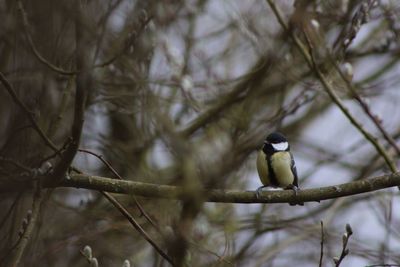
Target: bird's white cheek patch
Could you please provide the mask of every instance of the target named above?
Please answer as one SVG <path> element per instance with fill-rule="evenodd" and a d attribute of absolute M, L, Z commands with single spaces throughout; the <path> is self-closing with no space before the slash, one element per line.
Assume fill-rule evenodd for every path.
<path fill-rule="evenodd" d="M 272 144 L 272 145 L 275 150 L 280 151 L 285 151 L 288 147 L 288 142 L 280 142 L 282 143 Z"/>

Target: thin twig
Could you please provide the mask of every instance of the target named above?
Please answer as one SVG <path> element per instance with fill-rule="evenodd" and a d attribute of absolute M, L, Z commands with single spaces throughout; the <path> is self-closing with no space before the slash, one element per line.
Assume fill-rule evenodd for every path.
<path fill-rule="evenodd" d="M 321 235 L 320 248 L 320 252 L 319 267 L 322 267 L 323 257 L 324 239 L 324 230 L 323 221 L 320 222 L 321 228 Z"/>
<path fill-rule="evenodd" d="M 350 238 L 350 237 L 353 233 L 353 232 L 350 225 L 348 224 L 346 224 L 346 232 L 343 234 L 342 239 L 342 250 L 340 256 L 341 257 L 334 257 L 333 260 L 335 264 L 335 267 L 339 267 L 344 258 L 349 254 L 349 249 L 347 249 L 348 242 Z"/>
<path fill-rule="evenodd" d="M 278 112 L 266 121 L 268 121 L 272 122 L 276 121 L 279 122 L 281 121 L 288 116 L 293 114 L 300 108 L 312 101 L 317 97 L 317 93 L 312 95 L 308 94 L 307 90 L 304 90 L 297 96 L 288 104 L 277 111 Z"/>
<path fill-rule="evenodd" d="M 15 199 L 6 213 L 5 213 L 3 218 L 0 223 L 0 229 L 2 228 L 9 217 L 9 216 L 14 209 L 14 208 L 17 204 L 23 193 L 23 191 L 21 192 L 19 192 Z"/>
<path fill-rule="evenodd" d="M 53 120 L 52 121 L 51 125 L 47 133 L 50 137 L 54 137 L 61 124 L 64 120 L 64 115 L 67 110 L 68 105 L 70 97 L 72 94 L 75 77 L 74 76 L 70 76 L 67 83 L 66 87 L 63 91 L 61 98 L 61 101 L 58 107 L 57 113 L 57 117 Z"/>
<path fill-rule="evenodd" d="M 343 27 L 342 32 L 338 36 L 333 45 L 333 50 L 339 52 L 344 55 L 345 52 L 352 43 L 360 29 L 362 25 L 368 22 L 368 14 L 374 5 L 377 0 L 369 0 L 367 1 L 362 1 L 358 10 L 355 12 L 350 25 L 349 28 Z"/>
<path fill-rule="evenodd" d="M 129 37 L 128 38 L 122 49 L 120 51 L 110 58 L 101 63 L 94 65 L 94 68 L 100 68 L 105 67 L 111 64 L 123 54 L 129 47 L 134 45 L 137 41 L 139 36 L 146 28 L 146 27 L 154 17 L 150 16 L 144 19 L 141 23 L 138 28 L 138 32 Z"/>
<path fill-rule="evenodd" d="M 335 61 L 331 58 L 331 60 L 337 71 L 345 82 L 348 90 L 350 91 L 354 99 L 356 100 L 367 115 L 376 126 L 388 143 L 395 149 L 396 153 L 400 156 L 400 149 L 396 142 L 391 136 L 383 127 L 381 120 L 375 115 L 373 114 L 368 105 L 362 98 L 358 93 L 357 91 L 351 83 L 344 75 Z"/>
<path fill-rule="evenodd" d="M 103 156 L 96 153 L 87 149 L 80 149 L 82 148 L 78 149 L 78 152 L 81 152 L 89 154 L 94 156 L 100 160 L 116 177 L 117 178 L 121 180 L 125 180 L 119 174 L 112 166 Z"/>
<path fill-rule="evenodd" d="M 5 158 L 0 156 L 0 162 L 3 162 L 8 163 L 15 166 L 16 167 L 26 172 L 30 173 L 32 170 L 32 169 L 22 164 L 21 163 L 16 161 L 16 160 L 8 158 Z"/>
<path fill-rule="evenodd" d="M 40 210 L 40 206 L 42 198 L 41 189 L 39 184 L 38 182 L 37 187 L 37 188 L 33 194 L 33 196 L 32 211 L 29 220 L 28 218 L 28 223 L 11 257 L 10 263 L 6 266 L 13 267 L 17 267 L 21 260 L 21 258 L 30 239 L 33 233 L 33 231 L 36 225 L 37 219 L 39 215 Z"/>
<path fill-rule="evenodd" d="M 144 230 L 136 221 L 124 207 L 113 197 L 108 193 L 106 192 L 101 192 L 129 221 L 136 230 L 148 241 L 161 256 L 173 266 L 174 266 L 174 262 L 172 260 L 155 242 Z"/>
<path fill-rule="evenodd" d="M 79 152 L 82 152 L 87 153 L 96 157 L 104 164 L 107 166 L 107 167 L 118 179 L 123 180 L 125 180 L 119 174 L 112 166 L 103 156 L 86 149 L 78 149 Z M 142 216 L 144 216 L 151 225 L 160 233 L 162 233 L 161 229 L 159 227 L 150 217 L 144 210 L 140 203 L 139 202 L 133 194 L 132 196 L 134 201 Z"/>
<path fill-rule="evenodd" d="M 158 246 L 145 231 L 136 221 L 130 213 L 113 197 L 107 192 L 102 191 L 98 190 L 101 194 L 107 198 L 121 213 L 125 216 L 138 232 L 143 235 L 143 236 L 156 250 L 163 257 L 174 266 L 174 265 L 170 257 L 165 253 Z M 74 167 L 73 166 L 74 171 L 75 171 L 81 175 L 83 175 L 83 172 L 78 169 Z"/>
<path fill-rule="evenodd" d="M 326 90 L 326 91 L 333 101 L 341 110 L 344 114 L 350 121 L 360 132 L 375 148 L 378 152 L 384 159 L 386 163 L 392 172 L 397 172 L 397 168 L 391 158 L 387 153 L 384 148 L 373 135 L 368 132 L 356 119 L 344 105 L 336 94 L 324 75 L 322 73 L 319 68 L 315 65 L 315 61 L 313 60 L 314 69 L 321 82 Z"/>
<path fill-rule="evenodd" d="M 47 60 L 40 54 L 35 45 L 30 34 L 29 33 L 29 24 L 26 13 L 25 11 L 21 0 L 17 0 L 19 10 L 22 18 L 22 22 L 24 30 L 25 33 L 29 44 L 29 46 L 34 54 L 40 62 L 41 62 L 52 70 L 60 74 L 65 75 L 73 75 L 77 73 L 76 71 L 68 71 L 54 65 Z"/>
<path fill-rule="evenodd" d="M 60 158 L 62 154 L 71 142 L 72 141 L 71 138 L 67 138 L 61 148 L 56 152 L 44 157 L 40 162 L 39 165 L 40 166 L 45 162 L 50 160 L 56 157 L 56 156 L 60 156 Z"/>
<path fill-rule="evenodd" d="M 56 183 L 61 180 L 63 176 L 70 166 L 78 150 L 82 132 L 87 94 L 89 89 L 90 91 L 91 81 L 86 54 L 87 50 L 86 46 L 85 37 L 82 27 L 82 21 L 84 16 L 79 1 L 77 3 L 77 8 L 78 14 L 76 15 L 75 24 L 76 51 L 75 55 L 76 59 L 77 69 L 81 70 L 76 76 L 76 91 L 75 96 L 74 117 L 71 129 L 71 141 L 65 150 L 59 163 L 55 166 L 52 180 Z"/>
<path fill-rule="evenodd" d="M 274 59 L 269 57 L 263 56 L 255 65 L 249 73 L 243 76 L 243 78 L 237 86 L 234 89 L 223 96 L 216 104 L 205 111 L 196 118 L 185 128 L 178 133 L 184 137 L 187 137 L 191 135 L 199 129 L 218 117 L 221 111 L 225 110 L 224 111 L 238 101 L 239 96 L 245 93 L 247 93 L 254 88 L 258 88 L 257 86 L 265 79 L 271 66 Z"/>
<path fill-rule="evenodd" d="M 93 57 L 93 65 L 96 60 L 99 54 L 103 39 L 105 35 L 106 31 L 106 27 L 108 20 L 111 16 L 117 7 L 118 8 L 122 1 L 123 0 L 118 0 L 114 2 L 116 3 L 112 3 L 112 1 L 109 2 L 106 13 L 102 16 L 101 16 L 99 20 L 96 24 L 97 27 L 100 28 L 100 32 L 96 42 L 96 48 L 93 50 L 95 51 Z"/>
<path fill-rule="evenodd" d="M 58 148 L 55 145 L 46 135 L 42 130 L 34 118 L 34 115 L 27 107 L 19 98 L 11 85 L 3 74 L 4 73 L 0 72 L 0 80 L 5 88 L 12 98 L 15 103 L 23 110 L 34 128 L 42 139 L 43 139 L 47 146 L 49 146 L 53 151 L 58 152 Z"/>

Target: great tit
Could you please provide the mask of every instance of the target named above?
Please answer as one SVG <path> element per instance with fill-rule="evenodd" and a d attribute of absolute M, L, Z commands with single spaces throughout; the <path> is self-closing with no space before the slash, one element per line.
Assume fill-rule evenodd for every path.
<path fill-rule="evenodd" d="M 262 188 L 269 187 L 288 189 L 294 190 L 294 191 L 297 196 L 298 186 L 298 179 L 296 167 L 294 159 L 290 149 L 289 143 L 284 135 L 278 132 L 275 132 L 268 135 L 264 142 L 262 149 L 259 151 L 257 159 L 257 169 L 260 179 L 264 186 L 259 187 L 256 192 L 258 199 Z M 297 204 L 302 205 L 302 203 L 289 203 L 292 205 Z"/>

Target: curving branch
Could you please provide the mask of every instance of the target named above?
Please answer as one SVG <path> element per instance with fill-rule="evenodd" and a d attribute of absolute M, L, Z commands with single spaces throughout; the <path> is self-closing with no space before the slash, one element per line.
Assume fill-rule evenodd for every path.
<path fill-rule="evenodd" d="M 301 190 L 298 192 L 297 196 L 290 190 L 262 192 L 259 200 L 254 191 L 223 190 L 215 189 L 201 189 L 202 193 L 205 197 L 205 202 L 234 203 L 278 203 L 301 202 L 312 202 L 338 198 L 364 193 L 371 192 L 400 185 L 400 172 L 375 177 L 331 186 Z M 181 187 L 166 185 L 162 185 L 130 181 L 113 179 L 109 178 L 82 174 L 71 174 L 68 179 L 64 179 L 57 185 L 51 182 L 44 181 L 43 187 L 71 187 L 124 194 L 132 194 L 139 196 L 153 198 L 181 199 L 184 195 Z M 25 189 L 21 186 L 10 185 L 1 187 L 0 192 L 11 192 Z"/>
<path fill-rule="evenodd" d="M 88 48 L 82 26 L 83 14 L 78 2 L 76 2 L 78 9 L 78 14 L 75 20 L 75 28 L 76 50 L 75 55 L 77 68 L 81 70 L 75 77 L 76 81 L 76 86 L 73 121 L 71 128 L 71 135 L 70 142 L 63 153 L 60 161 L 56 166 L 54 170 L 53 177 L 55 177 L 54 182 L 56 183 L 58 178 L 63 176 L 70 166 L 78 150 L 83 128 L 86 101 L 87 99 L 88 93 L 91 87 L 91 78 L 86 57 L 86 52 Z"/>
<path fill-rule="evenodd" d="M 22 18 L 22 22 L 23 28 L 25 32 L 27 40 L 28 40 L 29 46 L 33 53 L 41 63 L 45 65 L 50 69 L 59 74 L 64 75 L 73 75 L 77 73 L 78 72 L 74 71 L 65 70 L 61 68 L 54 65 L 42 56 L 38 50 L 37 49 L 30 34 L 29 33 L 29 25 L 26 12 L 24 8 L 21 0 L 17 0 L 18 6 L 18 8 Z"/>
<path fill-rule="evenodd" d="M 33 194 L 33 199 L 31 212 L 28 215 L 26 221 L 26 226 L 22 226 L 23 230 L 14 251 L 11 254 L 9 263 L 5 266 L 12 267 L 17 267 L 21 261 L 23 255 L 28 243 L 31 239 L 34 232 L 35 227 L 37 224 L 38 217 L 40 212 L 40 206 L 42 202 L 42 195 L 40 191 L 41 189 L 39 185 Z"/>
<path fill-rule="evenodd" d="M 2 72 L 0 72 L 0 81 L 8 92 L 15 103 L 19 106 L 21 110 L 23 110 L 26 115 L 31 123 L 33 128 L 34 128 L 46 144 L 49 147 L 58 154 L 59 150 L 53 142 L 49 139 L 36 121 L 34 117 L 34 115 L 28 108 L 20 99 L 16 93 L 14 89 Z"/>
<path fill-rule="evenodd" d="M 86 149 L 78 149 L 79 152 L 83 152 L 94 156 L 100 160 L 118 179 L 123 180 L 123 178 L 115 169 L 103 156 Z M 132 196 L 136 206 L 140 212 L 141 216 L 144 216 L 149 223 L 160 233 L 161 233 L 161 231 L 159 227 L 150 217 L 139 202 L 133 194 Z"/>
<path fill-rule="evenodd" d="M 117 208 L 139 233 L 146 239 L 161 256 L 173 266 L 175 266 L 174 262 L 173 261 L 168 255 L 168 254 L 163 251 L 148 234 L 139 224 L 134 218 L 116 199 L 109 194 L 105 192 L 100 192 Z"/>
<path fill-rule="evenodd" d="M 283 30 L 288 33 L 303 56 L 311 70 L 315 70 L 314 71 L 317 77 L 320 81 L 323 87 L 331 99 L 348 119 L 359 132 L 372 144 L 377 151 L 384 159 L 386 163 L 392 172 L 397 172 L 397 168 L 395 164 L 392 159 L 385 150 L 385 149 L 375 137 L 370 133 L 366 129 L 350 112 L 344 105 L 332 86 L 328 79 L 317 65 L 315 61 L 313 56 L 312 51 L 310 44 L 308 46 L 308 50 L 306 45 L 295 35 L 293 31 L 289 31 L 289 28 L 283 18 L 282 12 L 280 11 L 278 7 L 273 0 L 267 0 L 267 2 L 271 8 Z"/>
<path fill-rule="evenodd" d="M 233 90 L 229 92 L 219 99 L 221 100 L 201 114 L 189 124 L 186 128 L 182 129 L 179 133 L 184 137 L 188 137 L 202 127 L 206 125 L 217 118 L 221 111 L 225 110 L 232 105 L 238 101 L 240 95 L 247 93 L 251 90 L 258 87 L 262 82 L 268 74 L 268 72 L 273 62 L 274 58 L 264 55 L 260 59 L 251 70 L 251 71 L 242 77 L 243 79 L 235 86 Z"/>

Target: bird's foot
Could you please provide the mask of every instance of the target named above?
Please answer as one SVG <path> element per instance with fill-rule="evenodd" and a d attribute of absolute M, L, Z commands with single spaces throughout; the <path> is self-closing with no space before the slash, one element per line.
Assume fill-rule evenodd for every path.
<path fill-rule="evenodd" d="M 257 199 L 261 199 L 260 193 L 262 192 L 262 189 L 268 187 L 264 185 L 265 186 L 262 186 L 256 189 L 256 197 Z"/>
<path fill-rule="evenodd" d="M 294 185 L 290 185 L 285 188 L 285 189 L 292 190 L 293 190 L 295 198 L 297 198 L 298 192 L 301 190 L 297 187 L 299 186 Z M 303 206 L 304 204 L 304 202 L 289 202 L 289 205 L 293 206 L 298 205 Z"/>

